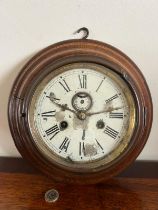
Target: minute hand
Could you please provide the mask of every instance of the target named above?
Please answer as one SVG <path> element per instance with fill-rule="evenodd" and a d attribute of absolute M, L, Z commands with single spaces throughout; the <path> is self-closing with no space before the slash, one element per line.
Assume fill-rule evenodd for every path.
<path fill-rule="evenodd" d="M 95 112 L 86 113 L 87 116 L 95 115 L 98 114 L 111 112 L 115 110 L 118 110 L 124 108 L 122 107 L 118 107 L 112 108 L 114 107 L 110 107 L 106 109 L 101 111 Z"/>

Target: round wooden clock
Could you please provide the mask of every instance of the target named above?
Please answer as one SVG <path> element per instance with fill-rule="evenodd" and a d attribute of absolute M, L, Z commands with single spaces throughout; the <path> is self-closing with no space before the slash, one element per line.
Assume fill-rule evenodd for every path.
<path fill-rule="evenodd" d="M 23 157 L 27 159 L 36 167 L 45 174 L 57 181 L 68 183 L 74 183 L 87 184 L 100 182 L 117 174 L 128 166 L 136 158 L 143 148 L 147 140 L 150 130 L 152 122 L 152 103 L 150 93 L 144 77 L 136 65 L 127 56 L 117 49 L 107 44 L 98 41 L 86 39 L 75 39 L 61 42 L 50 46 L 44 49 L 34 56 L 22 69 L 15 81 L 10 96 L 8 113 L 10 129 L 16 146 Z"/>

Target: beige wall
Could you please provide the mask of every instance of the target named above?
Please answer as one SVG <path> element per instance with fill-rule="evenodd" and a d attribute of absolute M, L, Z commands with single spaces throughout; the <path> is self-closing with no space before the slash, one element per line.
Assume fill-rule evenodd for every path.
<path fill-rule="evenodd" d="M 111 44 L 120 49 L 135 61 L 142 71 L 147 81 L 152 94 L 154 109 L 154 118 L 153 125 L 150 137 L 143 151 L 138 159 L 153 159 L 158 160 L 158 100 L 158 0 L 104 0 L 0 0 L 0 156 L 20 156 L 15 147 L 8 128 L 7 117 L 7 104 L 9 92 L 13 81 L 20 69 L 28 59 L 42 48 L 53 43 L 66 39 L 79 37 L 72 34 L 74 31 L 83 26 L 89 27 L 90 32 L 89 38 L 99 40 Z"/>

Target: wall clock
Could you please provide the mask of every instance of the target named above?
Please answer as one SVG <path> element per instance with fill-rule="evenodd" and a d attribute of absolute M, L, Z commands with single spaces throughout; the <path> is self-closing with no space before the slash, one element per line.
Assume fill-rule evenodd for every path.
<path fill-rule="evenodd" d="M 127 56 L 117 49 L 107 44 L 98 41 L 87 39 L 77 39 L 60 42 L 52 45 L 44 49 L 35 55 L 23 68 L 16 79 L 12 88 L 9 100 L 8 116 L 10 128 L 15 144 L 22 156 L 28 160 L 36 167 L 45 174 L 57 181 L 68 183 L 81 183 L 87 184 L 100 182 L 117 174 L 128 166 L 136 158 L 143 148 L 147 140 L 150 130 L 152 122 L 152 103 L 150 93 L 146 82 L 142 74 L 136 65 Z"/>

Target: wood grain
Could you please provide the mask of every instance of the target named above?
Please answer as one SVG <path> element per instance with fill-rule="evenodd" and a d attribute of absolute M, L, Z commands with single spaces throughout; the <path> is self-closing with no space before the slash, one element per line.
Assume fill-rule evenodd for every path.
<path fill-rule="evenodd" d="M 110 180 L 105 183 L 93 185 L 82 186 L 58 184 L 53 182 L 49 179 L 41 175 L 35 174 L 30 174 L 4 173 L 0 172 L 0 210 L 46 210 L 50 209 L 61 210 L 104 210 L 102 209 L 111 210 L 158 210 L 158 179 L 152 179 L 117 178 Z M 44 199 L 44 195 L 46 191 L 53 188 L 59 191 L 60 196 L 58 201 L 54 203 L 46 203 Z"/>
<path fill-rule="evenodd" d="M 50 179 L 42 175 L 22 158 L 12 158 L 0 157 L 0 210 L 47 210 L 51 209 L 58 210 L 104 210 L 158 210 L 158 179 L 153 179 L 158 177 L 158 162 L 148 161 L 137 161 L 134 163 L 116 178 L 112 179 L 100 184 L 83 186 L 79 185 L 68 185 L 56 183 Z M 46 203 L 44 197 L 46 191 L 53 188 L 57 190 L 60 195 L 59 200 L 55 203 Z M 145 177 L 143 178 L 134 178 L 136 177 Z"/>
<path fill-rule="evenodd" d="M 131 165 L 118 175 L 118 177 L 123 177 L 142 178 L 158 178 L 158 162 L 156 161 L 138 161 L 138 160 L 134 162 Z M 39 174 L 40 172 L 25 160 L 22 158 L 4 157 L 0 157 L 0 172 L 12 173 L 16 173 Z"/>

